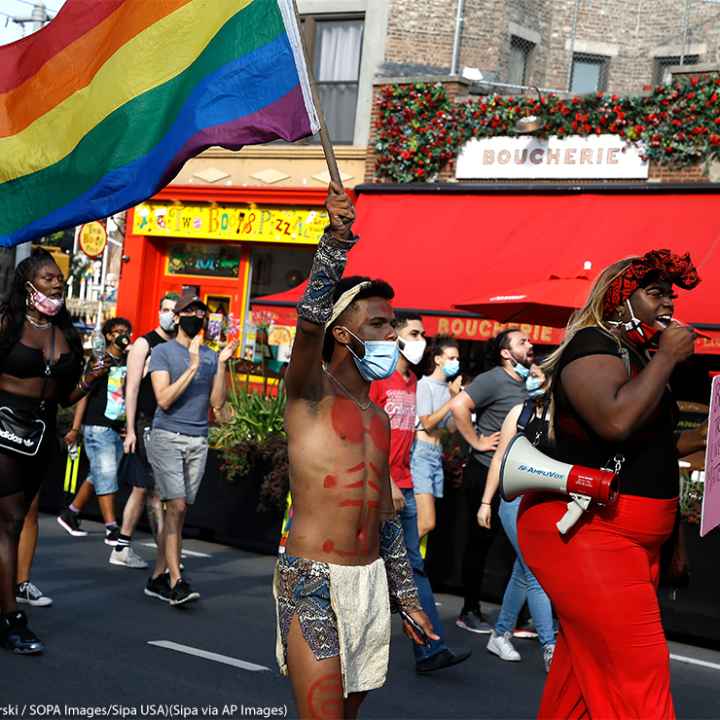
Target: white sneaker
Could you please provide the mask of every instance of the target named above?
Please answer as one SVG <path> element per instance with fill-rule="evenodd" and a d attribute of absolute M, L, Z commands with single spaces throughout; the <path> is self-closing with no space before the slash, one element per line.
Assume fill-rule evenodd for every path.
<path fill-rule="evenodd" d="M 516 662 L 521 660 L 521 656 L 515 649 L 510 640 L 512 635 L 509 631 L 500 636 L 493 630 L 487 645 L 487 650 L 497 656 L 502 660 Z"/>
<path fill-rule="evenodd" d="M 112 551 L 109 559 L 109 563 L 114 565 L 123 566 L 136 569 L 144 569 L 148 567 L 148 563 L 141 557 L 129 546 L 127 546 L 120 551 L 114 550 Z"/>
<path fill-rule="evenodd" d="M 52 605 L 52 599 L 46 596 L 32 583 L 28 581 L 18 585 L 16 589 L 16 602 L 24 604 L 28 604 L 35 607 L 42 607 Z"/>
<path fill-rule="evenodd" d="M 543 658 L 545 671 L 549 673 L 554 654 L 555 648 L 555 644 L 550 644 L 544 647 L 543 654 Z"/>

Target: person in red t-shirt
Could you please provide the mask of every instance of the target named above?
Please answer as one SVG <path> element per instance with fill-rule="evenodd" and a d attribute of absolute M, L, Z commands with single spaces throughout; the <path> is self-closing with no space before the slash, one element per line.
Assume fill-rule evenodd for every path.
<path fill-rule="evenodd" d="M 424 673 L 452 666 L 465 660 L 471 655 L 470 651 L 454 652 L 447 648 L 443 639 L 444 634 L 429 580 L 425 571 L 423 559 L 420 553 L 416 505 L 410 468 L 410 456 L 413 443 L 416 418 L 416 395 L 417 379 L 410 366 L 419 364 L 423 358 L 426 346 L 422 321 L 419 315 L 399 312 L 396 316 L 395 327 L 398 336 L 401 355 L 396 370 L 389 378 L 371 383 L 370 399 L 378 406 L 384 409 L 390 420 L 391 440 L 389 466 L 394 504 L 402 523 L 407 553 L 412 567 L 422 606 L 440 639 L 431 641 L 425 646 L 414 644 L 417 672 Z"/>

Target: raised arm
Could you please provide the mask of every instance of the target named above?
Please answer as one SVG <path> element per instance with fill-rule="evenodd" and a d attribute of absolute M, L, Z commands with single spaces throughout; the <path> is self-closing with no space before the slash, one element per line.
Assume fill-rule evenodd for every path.
<path fill-rule="evenodd" d="M 145 338 L 141 337 L 134 342 L 128 353 L 125 395 L 126 409 L 126 434 L 124 442 L 124 449 L 125 453 L 135 452 L 136 444 L 135 426 L 138 396 L 149 348 L 149 344 Z"/>
<path fill-rule="evenodd" d="M 231 342 L 218 354 L 218 365 L 213 382 L 210 399 L 210 403 L 216 416 L 217 416 L 224 405 L 227 398 L 226 375 L 227 363 L 232 357 L 237 346 L 237 342 Z"/>
<path fill-rule="evenodd" d="M 162 355 L 156 350 L 151 357 L 151 381 L 158 406 L 164 411 L 168 411 L 176 401 L 187 389 L 198 370 L 200 359 L 199 353 L 202 341 L 201 336 L 197 335 L 191 340 L 189 348 L 189 366 L 178 378 L 175 382 L 171 383 L 169 369 L 161 365 L 158 360 Z M 157 367 L 153 363 L 158 363 Z"/>
<path fill-rule="evenodd" d="M 334 290 L 343 273 L 347 259 L 347 254 L 356 241 L 351 231 L 355 215 L 354 208 L 348 196 L 336 184 L 331 184 L 326 202 L 330 221 L 318 246 L 305 292 L 297 306 L 298 318 L 297 329 L 291 357 L 285 378 L 288 399 L 304 398 L 309 400 L 317 397 L 322 386 L 321 365 L 325 326 L 332 314 Z"/>
<path fill-rule="evenodd" d="M 669 378 L 676 365 L 686 359 L 692 354 L 694 346 L 694 335 L 687 327 L 674 324 L 662 333 L 658 350 L 644 369 L 635 378 L 629 379 L 622 359 L 607 355 L 591 355 L 574 360 L 562 370 L 562 382 L 569 399 L 578 412 L 601 438 L 611 441 L 623 441 L 646 421 L 658 406 Z"/>

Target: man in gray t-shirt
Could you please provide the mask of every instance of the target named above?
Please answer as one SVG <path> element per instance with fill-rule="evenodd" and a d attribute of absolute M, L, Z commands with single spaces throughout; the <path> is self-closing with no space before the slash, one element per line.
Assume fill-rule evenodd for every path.
<path fill-rule="evenodd" d="M 151 356 L 149 370 L 157 405 L 147 451 L 158 493 L 166 508 L 163 530 L 158 540 L 158 553 L 154 571 L 145 588 L 145 594 L 179 606 L 200 597 L 181 576 L 179 562 L 182 531 L 187 506 L 194 502 L 205 469 L 208 447 L 208 413 L 210 404 L 215 409 L 222 407 L 226 400 L 225 365 L 235 350 L 235 343 L 228 344 L 219 355 L 203 345 L 200 333 L 206 324 L 208 308 L 194 293 L 186 293 L 176 303 L 174 312 L 178 327 L 176 339 L 157 346 Z"/>
<path fill-rule="evenodd" d="M 496 367 L 476 377 L 451 403 L 451 408 L 458 430 L 472 448 L 472 455 L 466 467 L 463 480 L 466 505 L 466 543 L 463 562 L 464 605 L 455 624 L 471 632 L 489 634 L 493 629 L 481 614 L 480 601 L 486 560 L 498 523 L 491 523 L 491 530 L 480 527 L 477 517 L 491 460 L 499 439 L 499 431 L 508 412 L 516 405 L 525 401 L 529 395 L 525 385 L 534 358 L 533 347 L 525 333 L 517 329 L 507 329 L 498 334 L 491 342 L 490 349 Z M 475 413 L 475 425 L 471 420 Z"/>

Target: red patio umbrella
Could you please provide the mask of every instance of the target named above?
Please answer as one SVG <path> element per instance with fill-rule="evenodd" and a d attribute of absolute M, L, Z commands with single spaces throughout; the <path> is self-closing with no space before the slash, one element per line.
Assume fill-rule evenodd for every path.
<path fill-rule="evenodd" d="M 573 312 L 585 303 L 592 285 L 591 280 L 586 274 L 568 278 L 551 275 L 547 280 L 510 289 L 505 293 L 465 301 L 455 304 L 454 308 L 476 313 L 503 323 L 515 322 L 542 325 L 553 327 L 564 327 Z"/>

